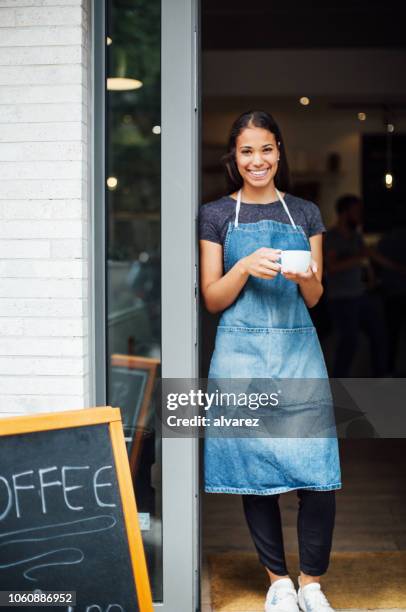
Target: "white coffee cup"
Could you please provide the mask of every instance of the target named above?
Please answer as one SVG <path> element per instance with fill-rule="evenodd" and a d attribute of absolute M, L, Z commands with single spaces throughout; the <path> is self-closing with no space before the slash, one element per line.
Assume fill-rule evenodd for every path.
<path fill-rule="evenodd" d="M 299 272 L 306 272 L 310 264 L 311 260 L 311 251 L 303 250 L 282 250 L 280 262 L 281 260 L 282 271 Z"/>

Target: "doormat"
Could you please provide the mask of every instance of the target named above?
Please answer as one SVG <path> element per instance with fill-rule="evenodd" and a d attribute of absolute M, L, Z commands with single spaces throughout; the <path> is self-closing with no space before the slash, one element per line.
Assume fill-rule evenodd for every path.
<path fill-rule="evenodd" d="M 406 609 L 406 551 L 383 551 L 381 552 L 336 552 L 331 554 L 329 568 L 326 574 L 321 577 L 321 585 L 333 608 L 402 608 Z M 227 553 L 208 555 L 211 595 L 213 612 L 263 612 L 266 593 L 270 583 L 265 569 L 260 563 L 255 553 L 245 553 L 227 552 Z M 298 554 L 285 555 L 290 575 L 297 588 L 298 564 Z"/>

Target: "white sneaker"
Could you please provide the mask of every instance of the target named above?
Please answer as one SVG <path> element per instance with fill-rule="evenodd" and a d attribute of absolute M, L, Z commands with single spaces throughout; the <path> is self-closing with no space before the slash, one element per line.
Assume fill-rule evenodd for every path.
<path fill-rule="evenodd" d="M 300 575 L 298 578 L 299 587 L 298 592 L 298 602 L 300 609 L 304 612 L 335 612 L 321 589 L 320 584 L 316 582 L 310 583 L 303 587 L 300 584 Z"/>
<path fill-rule="evenodd" d="M 299 612 L 297 594 L 293 583 L 290 578 L 282 578 L 277 580 L 270 586 L 266 596 L 265 607 L 265 612 Z"/>

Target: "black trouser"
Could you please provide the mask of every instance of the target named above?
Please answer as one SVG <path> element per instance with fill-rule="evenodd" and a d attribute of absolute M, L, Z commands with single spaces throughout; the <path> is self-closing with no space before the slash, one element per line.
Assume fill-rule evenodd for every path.
<path fill-rule="evenodd" d="M 299 507 L 297 521 L 300 568 L 306 575 L 319 576 L 326 572 L 329 564 L 335 516 L 335 490 L 319 491 L 304 489 L 298 489 Z M 284 550 L 281 516 L 278 500 L 279 494 L 274 495 L 242 495 L 243 507 L 250 531 L 261 562 L 266 567 L 277 575 L 288 575 Z"/>

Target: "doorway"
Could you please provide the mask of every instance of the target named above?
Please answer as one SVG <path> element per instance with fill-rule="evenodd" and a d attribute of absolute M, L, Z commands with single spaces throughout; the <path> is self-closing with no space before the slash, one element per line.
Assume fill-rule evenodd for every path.
<path fill-rule="evenodd" d="M 319 206 L 324 223 L 328 229 L 336 223 L 336 206 L 340 196 L 353 194 L 363 201 L 363 234 L 365 243 L 402 266 L 406 264 L 401 245 L 405 239 L 405 150 L 402 145 L 406 132 L 406 88 L 403 76 L 406 65 L 406 46 L 401 25 L 405 18 L 405 8 L 396 1 L 344 3 L 340 1 L 304 3 L 300 0 L 288 0 L 283 3 L 260 1 L 252 5 L 224 0 L 201 0 L 202 86 L 201 203 L 213 202 L 228 193 L 221 157 L 226 151 L 228 133 L 233 121 L 240 113 L 253 108 L 267 110 L 275 117 L 283 132 L 292 178 L 292 193 Z M 348 430 L 348 435 L 339 440 L 343 486 L 337 493 L 337 514 L 333 551 L 344 554 L 406 551 L 405 507 L 406 493 L 404 486 L 406 444 L 402 433 L 383 440 L 377 432 Z M 235 609 L 258 610 L 250 599 L 267 583 L 265 571 L 261 568 L 245 522 L 240 495 L 209 494 L 202 492 L 202 611 L 215 612 L 216 601 L 223 611 Z M 387 346 L 387 378 L 402 379 L 406 376 L 406 308 L 393 312 L 394 303 L 406 304 L 406 277 L 397 275 L 376 261 L 370 261 L 363 272 L 374 314 L 374 327 L 381 325 Z M 332 377 L 339 338 L 326 296 L 311 312 Z M 200 377 L 207 377 L 219 317 L 209 314 L 201 303 Z M 370 336 L 361 326 L 348 377 L 367 378 L 374 376 Z M 298 502 L 292 491 L 280 498 L 286 552 L 297 555 L 296 515 Z M 221 568 L 232 562 L 237 556 L 240 560 L 227 599 L 219 595 L 227 583 Z M 253 567 L 262 578 L 244 582 L 244 567 Z M 246 600 L 238 599 L 245 590 Z M 396 320 L 394 335 L 392 313 Z"/>

